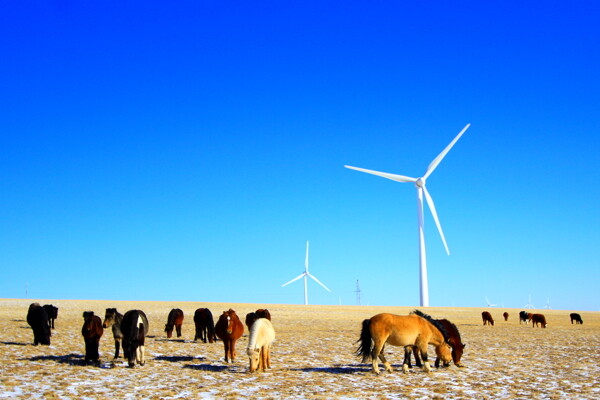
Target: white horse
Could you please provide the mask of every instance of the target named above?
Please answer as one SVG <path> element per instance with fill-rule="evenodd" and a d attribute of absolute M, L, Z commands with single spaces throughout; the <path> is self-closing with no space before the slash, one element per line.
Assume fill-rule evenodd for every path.
<path fill-rule="evenodd" d="M 258 369 L 262 369 L 263 371 L 267 368 L 271 368 L 270 361 L 270 349 L 275 337 L 275 332 L 271 323 L 272 322 L 265 318 L 258 318 L 251 326 L 248 343 L 247 352 L 250 362 L 250 372 L 254 372 Z"/>

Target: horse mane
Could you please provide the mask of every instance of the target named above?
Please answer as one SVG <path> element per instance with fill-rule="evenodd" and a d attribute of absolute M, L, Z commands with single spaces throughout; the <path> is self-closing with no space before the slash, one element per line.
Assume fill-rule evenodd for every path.
<path fill-rule="evenodd" d="M 414 314 L 419 316 L 425 319 L 438 329 L 444 338 L 445 342 L 450 345 L 450 336 L 445 327 L 439 322 L 427 314 L 424 313 L 419 310 L 416 309 L 410 313 Z"/>

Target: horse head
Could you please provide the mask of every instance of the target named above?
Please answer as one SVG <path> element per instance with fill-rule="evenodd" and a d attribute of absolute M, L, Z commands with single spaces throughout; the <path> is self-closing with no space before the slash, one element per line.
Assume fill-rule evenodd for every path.
<path fill-rule="evenodd" d="M 226 331 L 228 335 L 232 335 L 234 326 L 234 321 L 237 317 L 236 312 L 232 309 L 227 310 L 229 311 L 224 311 L 222 317 L 222 318 L 225 317 L 227 321 L 227 326 Z"/>
<path fill-rule="evenodd" d="M 107 328 L 111 326 L 116 322 L 116 318 L 117 312 L 116 308 L 107 308 L 105 312 L 105 318 L 102 326 L 106 329 Z"/>

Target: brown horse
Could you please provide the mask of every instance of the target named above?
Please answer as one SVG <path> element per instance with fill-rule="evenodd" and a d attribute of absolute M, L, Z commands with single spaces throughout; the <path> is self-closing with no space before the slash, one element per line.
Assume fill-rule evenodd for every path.
<path fill-rule="evenodd" d="M 91 362 L 98 363 L 99 359 L 99 351 L 98 351 L 100 339 L 103 334 L 102 319 L 95 315 L 93 311 L 88 311 L 83 313 L 84 322 L 82 328 L 82 336 L 84 337 L 85 347 L 85 358 L 84 360 L 86 363 Z"/>
<path fill-rule="evenodd" d="M 459 331 L 455 325 L 446 319 L 437 319 L 436 321 L 443 325 L 449 338 L 448 342 L 452 348 L 451 353 L 454 364 L 459 367 L 464 367 L 461 363 L 461 359 L 466 345 L 462 343 Z M 415 358 L 415 364 L 419 367 L 423 367 L 417 349 L 413 347 L 413 351 Z M 435 366 L 437 369 L 440 365 L 441 357 L 437 356 L 435 362 Z M 409 367 L 411 367 L 410 358 L 410 352 L 407 361 Z M 443 363 L 444 367 L 449 366 L 449 362 L 447 363 Z"/>
<path fill-rule="evenodd" d="M 233 362 L 236 356 L 235 343 L 244 333 L 244 326 L 233 309 L 223 312 L 215 326 L 215 334 L 224 342 L 225 360 L 227 362 Z"/>
<path fill-rule="evenodd" d="M 386 359 L 383 353 L 385 344 L 405 347 L 405 361 L 413 346 L 419 349 L 425 371 L 430 373 L 431 369 L 428 361 L 427 350 L 428 343 L 434 345 L 438 356 L 440 356 L 443 362 L 450 362 L 452 358 L 448 342 L 448 337 L 442 325 L 426 314 L 416 310 L 411 315 L 403 316 L 385 313 L 379 314 L 363 321 L 361 333 L 359 340 L 360 344 L 356 352 L 366 363 L 371 357 L 373 370 L 377 374 L 379 374 L 378 357 L 383 363 L 386 371 L 392 372 L 392 366 Z M 408 372 L 408 365 L 404 361 L 403 366 L 403 372 Z"/>
<path fill-rule="evenodd" d="M 211 312 L 208 308 L 198 308 L 195 312 L 194 317 L 195 329 L 196 333 L 195 334 L 194 341 L 200 338 L 205 344 L 207 341 L 210 343 L 216 342 L 215 331 L 213 316 Z"/>
<path fill-rule="evenodd" d="M 245 319 L 245 323 L 249 330 L 250 330 L 251 326 L 252 326 L 253 322 L 260 318 L 265 318 L 271 321 L 271 315 L 268 309 L 258 309 L 254 312 L 251 312 L 247 314 Z"/>
<path fill-rule="evenodd" d="M 494 326 L 494 321 L 491 315 L 488 311 L 483 311 L 482 314 L 483 325 L 490 324 L 488 325 Z"/>
<path fill-rule="evenodd" d="M 182 310 L 178 308 L 171 310 L 168 316 L 168 320 L 165 326 L 165 331 L 167 334 L 167 338 L 171 338 L 172 336 L 173 329 L 175 326 L 177 337 L 181 337 L 181 329 L 184 318 L 184 314 Z"/>
<path fill-rule="evenodd" d="M 509 314 L 508 312 L 504 312 L 503 315 L 505 321 L 508 321 Z"/>

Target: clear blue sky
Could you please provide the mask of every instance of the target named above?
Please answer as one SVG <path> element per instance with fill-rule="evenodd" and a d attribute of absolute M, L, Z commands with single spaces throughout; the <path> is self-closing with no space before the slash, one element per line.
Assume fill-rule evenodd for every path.
<path fill-rule="evenodd" d="M 416 192 L 413 184 L 402 184 L 342 168 L 345 164 L 416 177 L 468 122 L 472 125 L 427 181 L 452 255 L 447 256 L 428 209 L 425 222 L 431 306 L 485 306 L 485 299 L 507 307 L 522 307 L 531 295 L 534 306 L 562 309 L 599 310 L 600 256 L 600 5 L 596 2 L 352 2 L 107 2 L 95 3 L 64 0 L 38 3 L 14 1 L 0 6 L 0 298 L 26 297 L 46 299 L 162 300 L 273 303 L 303 303 L 302 282 L 280 286 L 303 271 L 306 240 L 311 244 L 310 269 L 333 293 L 309 283 L 310 304 L 355 304 L 355 283 L 360 282 L 362 305 L 419 305 Z"/>

